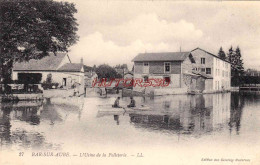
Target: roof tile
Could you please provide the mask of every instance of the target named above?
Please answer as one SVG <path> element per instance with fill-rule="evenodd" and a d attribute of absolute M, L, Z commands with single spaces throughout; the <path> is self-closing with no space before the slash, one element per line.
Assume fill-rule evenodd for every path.
<path fill-rule="evenodd" d="M 35 71 L 42 70 L 40 71 L 44 70 L 48 71 L 50 70 L 54 70 L 58 69 L 58 67 L 66 55 L 66 53 L 61 52 L 57 52 L 55 57 L 54 53 L 49 53 L 49 56 L 47 56 L 39 60 L 32 59 L 27 62 L 15 63 L 13 69 L 14 70 L 37 70 Z"/>
<path fill-rule="evenodd" d="M 185 60 L 185 58 L 191 53 L 189 52 L 164 52 L 160 53 L 142 53 L 137 55 L 132 61 L 162 61 L 181 61 Z"/>

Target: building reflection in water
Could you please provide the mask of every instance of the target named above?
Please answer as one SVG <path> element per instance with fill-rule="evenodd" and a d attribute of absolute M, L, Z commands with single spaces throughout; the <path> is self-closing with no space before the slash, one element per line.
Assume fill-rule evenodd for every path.
<path fill-rule="evenodd" d="M 233 111 L 230 111 L 231 97 L 231 93 L 227 93 L 223 94 L 212 94 L 206 95 L 184 96 L 180 96 L 178 97 L 174 96 L 170 97 L 170 96 L 162 101 L 158 101 L 156 107 L 153 111 L 139 113 L 139 112 L 129 114 L 131 123 L 132 123 L 137 127 L 139 127 L 150 130 L 155 130 L 166 131 L 169 133 L 175 133 L 188 134 L 199 135 L 212 132 L 213 131 L 220 131 L 224 127 L 228 125 L 230 118 L 230 113 Z"/>

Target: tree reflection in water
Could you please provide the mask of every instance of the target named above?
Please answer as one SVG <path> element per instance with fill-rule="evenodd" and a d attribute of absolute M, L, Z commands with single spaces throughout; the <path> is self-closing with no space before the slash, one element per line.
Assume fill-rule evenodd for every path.
<path fill-rule="evenodd" d="M 1 146 L 2 148 L 2 146 L 10 144 L 11 140 L 11 134 L 10 127 L 11 129 L 10 118 L 10 113 L 12 109 L 13 108 L 4 108 L 6 109 L 1 108 L 2 110 L 0 112 L 0 132 Z"/>
<path fill-rule="evenodd" d="M 229 125 L 230 129 L 230 133 L 232 133 L 232 130 L 235 129 L 237 135 L 238 133 L 239 135 L 241 120 L 242 113 L 244 106 L 244 97 L 239 93 L 234 93 L 231 97 L 231 107 L 230 114 L 231 112 Z"/>
<path fill-rule="evenodd" d="M 27 131 L 22 126 L 18 128 L 12 128 L 15 130 L 11 130 L 12 126 L 11 124 L 11 120 L 19 120 L 19 121 L 28 123 L 31 125 L 39 125 L 40 123 L 41 112 L 43 107 L 42 102 L 19 102 L 17 103 L 1 103 L 0 118 L 0 130 L 1 148 L 4 147 L 9 148 L 13 144 L 18 144 L 18 146 L 25 148 L 30 148 L 35 149 L 39 148 L 43 149 L 47 149 L 60 148 L 59 144 L 54 146 L 54 145 L 50 143 L 46 143 L 44 137 L 41 133 L 33 131 Z"/>

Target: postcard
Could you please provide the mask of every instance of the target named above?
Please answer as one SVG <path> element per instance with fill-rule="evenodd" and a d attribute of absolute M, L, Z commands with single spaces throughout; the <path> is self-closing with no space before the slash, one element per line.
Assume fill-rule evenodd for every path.
<path fill-rule="evenodd" d="M 230 165 L 260 165 L 260 55 L 260 2 L 228 1 L 112 1 L 57 0 L 0 0 L 0 49 L 0 165 L 22 165 L 26 164 L 49 165 L 101 164 L 112 165 L 160 165 L 164 164 L 175 165 L 209 165 L 213 164 Z"/>

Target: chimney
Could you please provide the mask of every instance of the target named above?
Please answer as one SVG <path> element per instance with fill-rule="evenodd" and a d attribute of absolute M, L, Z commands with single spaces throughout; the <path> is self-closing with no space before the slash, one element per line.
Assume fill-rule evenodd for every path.
<path fill-rule="evenodd" d="M 83 64 L 83 58 L 81 56 L 80 63 Z"/>
<path fill-rule="evenodd" d="M 180 53 L 181 51 L 181 45 L 180 47 Z"/>

